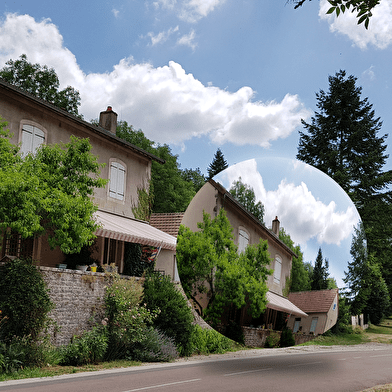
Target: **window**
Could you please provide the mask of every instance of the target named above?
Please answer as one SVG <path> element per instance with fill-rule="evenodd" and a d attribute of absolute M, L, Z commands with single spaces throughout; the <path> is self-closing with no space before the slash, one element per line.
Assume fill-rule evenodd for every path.
<path fill-rule="evenodd" d="M 109 196 L 118 200 L 124 200 L 125 178 L 125 167 L 121 164 L 117 162 L 111 162 L 110 167 L 110 177 L 109 192 Z"/>
<path fill-rule="evenodd" d="M 35 153 L 39 146 L 45 142 L 45 136 L 44 132 L 40 129 L 32 125 L 24 124 L 22 130 L 22 139 L 21 152 L 23 156 L 27 155 L 29 153 Z"/>
<path fill-rule="evenodd" d="M 318 320 L 318 317 L 313 317 L 311 323 L 310 329 L 310 333 L 313 333 L 314 335 L 315 332 Z"/>
<path fill-rule="evenodd" d="M 280 284 L 281 277 L 281 273 L 282 261 L 280 257 L 278 256 L 275 257 L 274 274 L 274 283 Z"/>
<path fill-rule="evenodd" d="M 245 251 L 246 248 L 249 242 L 249 235 L 245 230 L 241 229 L 239 230 L 238 247 L 238 252 L 239 254 Z"/>
<path fill-rule="evenodd" d="M 22 239 L 20 235 L 16 232 L 9 230 L 3 233 L 3 241 L 1 249 L 1 257 L 8 256 L 13 256 L 25 258 L 32 258 L 33 254 L 34 238 L 32 237 L 26 239 Z"/>
<path fill-rule="evenodd" d="M 294 326 L 293 329 L 293 333 L 295 333 L 299 331 L 300 327 L 301 318 L 295 318 Z"/>

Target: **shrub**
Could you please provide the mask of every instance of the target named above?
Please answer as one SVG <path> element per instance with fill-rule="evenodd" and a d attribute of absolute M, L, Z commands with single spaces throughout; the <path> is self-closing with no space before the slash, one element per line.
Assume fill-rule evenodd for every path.
<path fill-rule="evenodd" d="M 196 325 L 193 332 L 191 336 L 190 343 L 191 349 L 193 353 L 202 354 L 223 353 L 228 351 L 234 347 L 233 341 L 221 334 L 215 330 L 211 329 L 204 329 L 197 325 Z"/>
<path fill-rule="evenodd" d="M 139 305 L 143 294 L 143 287 L 141 282 L 133 278 L 129 279 L 122 279 L 118 274 L 114 274 L 112 284 L 106 288 L 105 298 L 106 312 L 106 317 L 104 320 L 107 329 L 109 346 L 105 358 L 109 360 L 125 358 L 127 352 L 137 343 L 143 340 L 146 327 L 152 323 L 156 314 L 147 309 L 145 305 Z"/>
<path fill-rule="evenodd" d="M 140 342 L 136 343 L 129 355 L 130 359 L 146 362 L 169 362 L 179 357 L 174 340 L 166 335 L 162 332 L 152 327 L 150 327 L 145 330 L 145 336 Z"/>
<path fill-rule="evenodd" d="M 235 341 L 241 344 L 244 344 L 244 336 L 242 328 L 239 324 L 233 321 L 230 321 L 226 327 L 225 330 L 224 335 L 230 339 Z"/>
<path fill-rule="evenodd" d="M 287 328 L 282 331 L 280 339 L 280 347 L 287 347 L 294 346 L 295 344 L 295 339 L 291 330 Z"/>
<path fill-rule="evenodd" d="M 158 273 L 152 273 L 147 276 L 144 283 L 144 301 L 149 309 L 156 311 L 158 313 L 153 323 L 154 327 L 160 330 L 170 337 L 173 338 L 178 348 L 180 355 L 189 355 L 191 351 L 190 348 L 190 339 L 194 329 L 193 323 L 194 319 L 191 308 L 188 305 L 187 300 L 181 292 L 176 287 L 169 276 L 163 276 Z"/>
<path fill-rule="evenodd" d="M 0 267 L 0 307 L 3 316 L 7 317 L 6 323 L 2 323 L 0 331 L 0 338 L 4 341 L 8 342 L 12 340 L 14 336 L 22 337 L 28 336 L 35 341 L 39 338 L 40 333 L 49 325 L 48 313 L 52 309 L 53 305 L 49 297 L 48 290 L 42 276 L 36 266 L 30 261 L 19 259 L 7 262 Z"/>
<path fill-rule="evenodd" d="M 22 358 L 24 353 L 20 349 L 19 345 L 8 343 L 10 344 L 0 343 L 0 373 L 11 373 L 19 370 L 23 365 Z"/>
<path fill-rule="evenodd" d="M 73 338 L 72 342 L 60 350 L 61 356 L 60 364 L 67 365 L 78 366 L 91 363 L 97 363 L 103 360 L 108 347 L 108 339 L 103 328 L 94 327 L 93 330 L 85 332 L 81 336 Z"/>
<path fill-rule="evenodd" d="M 271 332 L 269 336 L 267 336 L 265 346 L 267 348 L 275 348 L 279 347 L 280 338 L 280 334 L 279 334 L 275 332 Z"/>

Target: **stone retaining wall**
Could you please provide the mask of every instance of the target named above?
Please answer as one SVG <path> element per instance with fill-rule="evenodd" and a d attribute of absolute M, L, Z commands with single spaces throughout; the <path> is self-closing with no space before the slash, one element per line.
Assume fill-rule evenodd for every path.
<path fill-rule="evenodd" d="M 281 331 L 274 331 L 265 329 L 248 327 L 242 327 L 244 336 L 244 341 L 246 346 L 253 347 L 265 347 L 266 340 L 268 336 L 272 333 L 276 333 L 281 335 Z M 315 335 L 293 334 L 295 341 L 295 345 L 301 344 L 314 339 Z"/>

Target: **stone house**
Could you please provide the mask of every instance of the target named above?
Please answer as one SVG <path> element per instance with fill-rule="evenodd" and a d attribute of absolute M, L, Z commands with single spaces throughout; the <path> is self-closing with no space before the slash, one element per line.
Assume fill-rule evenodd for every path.
<path fill-rule="evenodd" d="M 339 299 L 338 289 L 332 289 L 330 290 L 309 291 L 301 292 L 294 292 L 289 294 L 288 299 L 299 308 L 308 314 L 306 318 L 296 315 L 290 318 L 287 325 L 294 333 L 299 333 L 316 336 L 322 334 L 327 331 L 335 325 L 338 317 Z"/>
<path fill-rule="evenodd" d="M 226 215 L 233 229 L 234 242 L 239 247 L 239 252 L 243 251 L 248 244 L 257 244 L 262 239 L 268 241 L 268 247 L 271 258 L 270 268 L 274 270 L 273 274 L 268 277 L 267 308 L 266 312 L 257 320 L 251 318 L 248 314 L 246 307 L 238 311 L 230 310 L 226 312 L 222 323 L 226 324 L 231 320 L 242 326 L 262 326 L 273 329 L 282 327 L 288 314 L 295 315 L 301 317 L 307 317 L 305 313 L 283 296 L 285 286 L 291 272 L 292 258 L 296 254 L 279 239 L 279 229 L 280 224 L 277 218 L 273 221 L 271 230 L 267 228 L 234 199 L 228 191 L 220 184 L 211 179 L 203 186 L 192 200 L 184 214 L 153 214 L 151 218 L 151 224 L 174 235 L 178 232 L 180 223 L 194 231 L 198 230 L 197 223 L 203 221 L 203 211 L 207 212 L 213 219 L 221 208 L 225 209 Z M 200 302 L 205 306 L 207 301 L 201 297 Z"/>
<path fill-rule="evenodd" d="M 135 243 L 145 246 L 147 250 L 159 254 L 156 258 L 156 268 L 170 275 L 174 275 L 176 241 L 174 237 L 153 227 L 146 222 L 135 219 L 133 209 L 139 205 L 138 193 L 142 190 L 148 191 L 151 177 L 152 160 L 164 164 L 163 160 L 123 140 L 116 136 L 117 115 L 110 106 L 100 114 L 98 127 L 72 115 L 5 82 L 0 79 L 0 117 L 8 123 L 7 127 L 12 135 L 11 142 L 20 145 L 22 154 L 33 152 L 42 144 L 56 144 L 69 142 L 71 135 L 81 138 L 88 138 L 92 146 L 92 153 L 98 157 L 98 162 L 106 164 L 101 170 L 101 177 L 109 180 L 105 188 L 96 189 L 94 200 L 98 207 L 95 219 L 102 226 L 97 231 L 93 257 L 101 264 L 115 264 L 122 273 L 124 266 L 124 255 L 128 244 Z M 65 255 L 58 249 L 51 249 L 44 235 L 22 241 L 18 233 L 10 233 L 4 238 L 0 254 L 0 260 L 5 256 L 29 256 L 39 261 L 41 266 L 54 267 L 64 261 Z"/>

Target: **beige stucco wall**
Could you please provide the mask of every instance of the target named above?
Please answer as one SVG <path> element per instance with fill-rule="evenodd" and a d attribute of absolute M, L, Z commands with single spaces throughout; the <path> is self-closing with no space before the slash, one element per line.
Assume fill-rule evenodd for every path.
<path fill-rule="evenodd" d="M 282 295 L 286 283 L 286 279 L 290 276 L 291 267 L 292 265 L 291 256 L 284 247 L 282 247 L 272 232 L 256 223 L 221 195 L 211 183 L 207 182 L 199 191 L 192 200 L 187 209 L 181 223 L 193 231 L 197 231 L 197 223 L 202 221 L 203 215 L 203 210 L 209 214 L 212 218 L 216 216 L 220 208 L 224 208 L 227 216 L 233 229 L 234 242 L 238 245 L 239 229 L 245 229 L 249 236 L 249 244 L 255 244 L 259 243 L 260 239 L 268 240 L 268 248 L 271 258 L 271 262 L 269 268 L 274 269 L 274 260 L 277 255 L 282 259 L 282 266 L 280 284 L 274 283 L 273 275 L 269 276 L 267 284 L 270 290 L 278 294 Z"/>
<path fill-rule="evenodd" d="M 146 188 L 149 184 L 151 168 L 151 160 L 134 152 L 125 146 L 99 134 L 94 134 L 89 127 L 74 121 L 67 116 L 59 114 L 43 107 L 33 101 L 22 97 L 14 98 L 13 94 L 0 88 L 0 116 L 9 123 L 7 127 L 13 134 L 11 141 L 16 144 L 21 142 L 22 125 L 27 124 L 36 126 L 44 131 L 46 144 L 68 143 L 71 135 L 83 138 L 89 138 L 92 148 L 92 153 L 98 157 L 98 162 L 106 165 L 101 171 L 101 178 L 108 179 L 111 159 L 121 162 L 126 165 L 126 185 L 125 200 L 121 201 L 108 197 L 108 185 L 103 189 L 97 189 L 95 193 L 95 200 L 100 209 L 133 218 L 132 208 L 138 201 L 137 188 Z"/>

